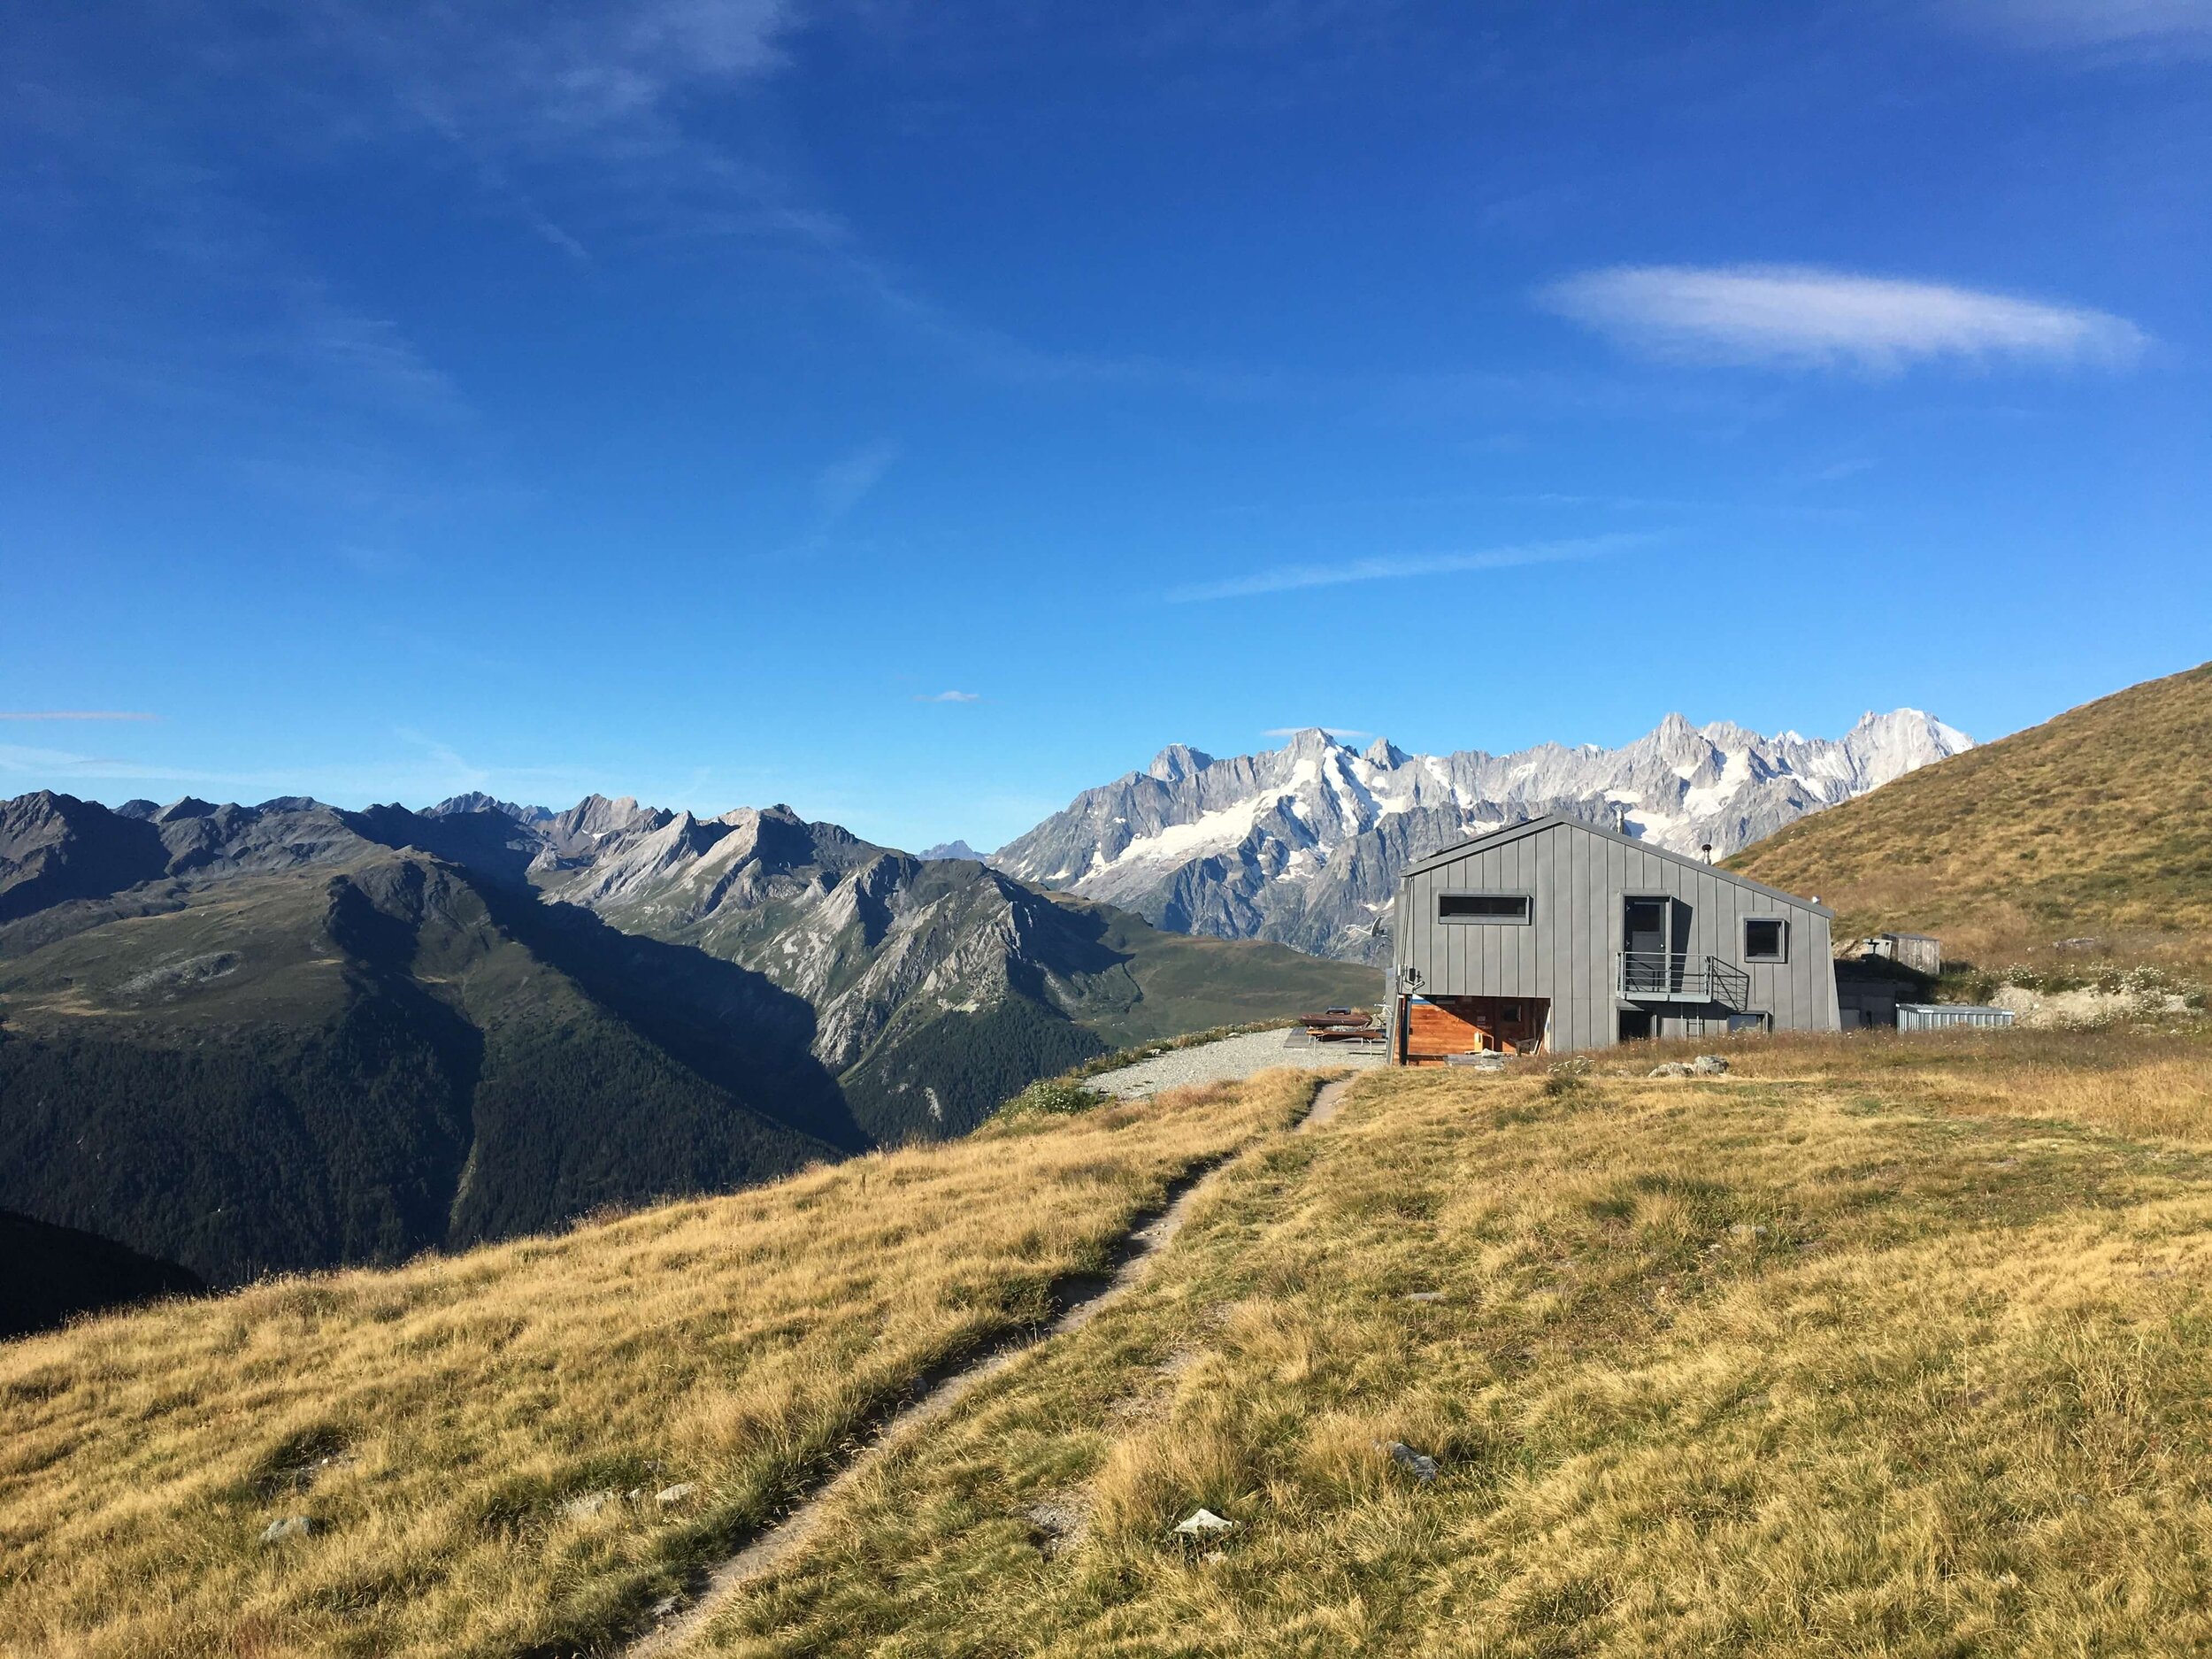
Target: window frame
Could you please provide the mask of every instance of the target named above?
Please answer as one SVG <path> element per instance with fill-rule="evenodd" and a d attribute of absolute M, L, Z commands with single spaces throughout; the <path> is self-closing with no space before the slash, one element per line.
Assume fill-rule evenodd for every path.
<path fill-rule="evenodd" d="M 1533 926 L 1533 895 L 1526 890 L 1479 890 L 1453 889 L 1436 891 L 1434 919 L 1440 926 Z M 1496 899 L 1517 901 L 1521 909 L 1518 915 L 1468 915 L 1448 916 L 1443 913 L 1446 900 L 1466 898 Z"/>
<path fill-rule="evenodd" d="M 1742 960 L 1746 965 L 1786 965 L 1790 963 L 1791 926 L 1789 918 L 1782 915 L 1762 914 L 1742 917 L 1740 941 Z M 1750 944 L 1750 928 L 1755 923 L 1773 923 L 1778 930 L 1778 951 L 1771 955 L 1754 955 Z"/>

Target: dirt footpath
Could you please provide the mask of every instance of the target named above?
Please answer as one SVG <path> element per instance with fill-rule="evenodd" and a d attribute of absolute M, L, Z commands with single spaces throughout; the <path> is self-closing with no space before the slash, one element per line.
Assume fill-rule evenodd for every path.
<path fill-rule="evenodd" d="M 1176 1051 L 1085 1079 L 1086 1086 L 1122 1098 L 1138 1098 L 1175 1087 L 1241 1079 L 1271 1067 L 1286 1065 L 1309 1066 L 1316 1069 L 1363 1068 L 1381 1064 L 1381 1055 L 1347 1053 L 1344 1045 L 1293 1041 L 1304 1035 L 1294 1028 L 1239 1035 Z"/>

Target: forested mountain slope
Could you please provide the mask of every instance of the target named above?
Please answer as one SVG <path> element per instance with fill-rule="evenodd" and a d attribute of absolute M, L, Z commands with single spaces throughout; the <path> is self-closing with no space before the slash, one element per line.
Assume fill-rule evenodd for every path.
<path fill-rule="evenodd" d="M 114 1238 L 227 1284 L 267 1270 L 375 1261 L 550 1226 L 596 1207 L 741 1186 L 865 1147 L 961 1133 L 1029 1081 L 1123 1042 L 1372 995 L 1371 975 L 1273 947 L 1176 939 L 1105 908 L 1040 892 L 972 861 L 923 861 L 775 808 L 704 820 L 592 797 L 564 814 L 468 802 L 346 813 L 308 800 L 125 809 L 39 794 L 0 806 L 0 1203 Z"/>
<path fill-rule="evenodd" d="M 85 901 L 0 929 L 0 1204 L 117 1238 L 227 1283 L 268 1270 L 403 1258 L 417 1251 L 546 1227 L 595 1206 L 751 1182 L 864 1144 L 831 1079 L 808 1052 L 811 1019 L 804 1004 L 727 963 L 658 945 L 484 887 L 456 865 L 371 848 L 349 861 Z"/>

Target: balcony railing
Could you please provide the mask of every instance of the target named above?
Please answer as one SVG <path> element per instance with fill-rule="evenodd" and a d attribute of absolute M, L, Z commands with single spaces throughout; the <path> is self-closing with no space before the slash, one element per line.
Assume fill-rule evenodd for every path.
<path fill-rule="evenodd" d="M 1626 999 L 1707 1003 L 1742 1012 L 1747 1005 L 1750 984 L 1747 971 L 1712 956 L 1693 957 L 1687 953 L 1624 951 L 1617 953 L 1617 991 Z"/>

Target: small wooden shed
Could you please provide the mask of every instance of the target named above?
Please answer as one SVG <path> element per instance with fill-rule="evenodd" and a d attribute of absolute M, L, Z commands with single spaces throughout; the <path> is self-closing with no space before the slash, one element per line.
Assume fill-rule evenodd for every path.
<path fill-rule="evenodd" d="M 1391 914 L 1392 959 L 1386 991 L 1393 1064 L 1434 1064 L 1481 1049 L 1560 1052 L 1605 1047 L 1624 1040 L 1746 1031 L 1838 1029 L 1838 1006 L 1830 941 L 1831 911 L 1818 903 L 1606 829 L 1554 815 L 1513 826 L 1420 860 L 1402 872 Z"/>

